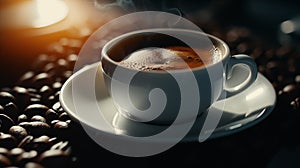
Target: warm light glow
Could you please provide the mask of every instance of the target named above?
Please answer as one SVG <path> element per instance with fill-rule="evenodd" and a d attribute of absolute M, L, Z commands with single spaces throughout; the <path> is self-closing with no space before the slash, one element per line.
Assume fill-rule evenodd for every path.
<path fill-rule="evenodd" d="M 60 21 L 66 17 L 68 13 L 68 8 L 64 1 L 60 0 L 35 0 L 36 6 L 36 11 L 37 13 L 36 18 L 33 22 L 33 27 L 38 28 L 48 26 L 52 24 L 56 23 Z"/>

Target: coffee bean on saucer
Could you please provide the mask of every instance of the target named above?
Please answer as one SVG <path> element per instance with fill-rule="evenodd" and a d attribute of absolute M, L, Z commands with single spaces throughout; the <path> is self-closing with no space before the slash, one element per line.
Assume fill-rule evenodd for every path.
<path fill-rule="evenodd" d="M 4 167 L 9 166 L 12 164 L 8 157 L 4 155 L 0 154 L 0 167 Z"/>
<path fill-rule="evenodd" d="M 24 138 L 28 135 L 27 130 L 20 126 L 15 125 L 17 126 L 13 126 L 9 129 L 9 133 L 18 139 L 22 140 Z"/>
<path fill-rule="evenodd" d="M 48 110 L 50 109 L 46 106 L 41 104 L 33 104 L 29 105 L 29 106 L 25 108 L 24 113 L 26 116 L 30 118 L 35 115 L 39 115 L 44 116 L 47 110 Z"/>
<path fill-rule="evenodd" d="M 11 127 L 16 123 L 10 118 L 10 117 L 5 114 L 0 114 L 0 131 L 7 132 L 10 128 Z"/>
<path fill-rule="evenodd" d="M 4 106 L 5 105 L 8 103 L 13 102 L 15 102 L 15 98 L 11 93 L 7 92 L 0 92 L 0 105 Z"/>
<path fill-rule="evenodd" d="M 8 134 L 1 132 L 0 133 L 0 141 L 1 147 L 4 147 L 10 149 L 14 148 L 17 144 L 17 142 L 16 138 L 9 134 Z"/>
<path fill-rule="evenodd" d="M 6 104 L 4 108 L 5 112 L 12 120 L 17 121 L 17 119 L 19 115 L 19 111 L 18 107 L 13 103 L 11 102 L 7 104 Z"/>
<path fill-rule="evenodd" d="M 39 115 L 36 115 L 32 117 L 31 120 L 31 121 L 35 121 L 46 122 L 46 119 L 43 117 Z"/>

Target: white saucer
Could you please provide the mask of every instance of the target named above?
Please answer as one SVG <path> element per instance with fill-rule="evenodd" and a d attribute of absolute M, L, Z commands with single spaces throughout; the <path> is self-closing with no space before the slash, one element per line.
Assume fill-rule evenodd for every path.
<path fill-rule="evenodd" d="M 64 84 L 61 91 L 60 98 L 61 105 L 72 118 L 84 124 L 95 128 L 99 134 L 123 137 L 142 137 L 154 135 L 166 129 L 168 126 L 157 125 L 135 122 L 128 119 L 119 114 L 114 106 L 111 98 L 108 94 L 105 86 L 102 74 L 99 69 L 100 63 L 95 63 L 85 67 L 72 75 Z M 217 109 L 223 107 L 224 111 L 217 127 L 217 128 L 208 133 L 210 134 L 209 139 L 215 138 L 235 133 L 256 124 L 261 121 L 269 115 L 273 109 L 276 101 L 276 96 L 274 88 L 268 80 L 263 75 L 258 74 L 257 80 L 248 88 L 242 92 L 229 98 L 218 101 L 211 106 Z M 85 86 L 84 82 L 81 84 L 79 89 L 72 88 L 72 81 L 79 79 L 81 81 L 85 81 L 85 78 L 95 75 L 93 74 L 97 73 L 95 87 L 97 100 L 96 104 L 102 109 L 98 113 L 105 117 L 106 123 L 102 123 L 98 120 L 89 116 L 89 111 L 88 109 L 84 115 L 76 113 L 77 107 L 86 106 L 87 108 L 92 105 L 92 99 L 85 90 Z M 192 128 L 182 141 L 189 142 L 198 141 L 199 134 L 207 116 L 207 112 L 203 112 L 196 120 Z M 76 99 L 77 105 L 74 107 L 74 91 L 78 95 Z M 162 139 L 161 141 L 172 141 L 173 137 L 167 137 L 166 139 Z M 106 129 L 108 123 L 113 129 Z"/>

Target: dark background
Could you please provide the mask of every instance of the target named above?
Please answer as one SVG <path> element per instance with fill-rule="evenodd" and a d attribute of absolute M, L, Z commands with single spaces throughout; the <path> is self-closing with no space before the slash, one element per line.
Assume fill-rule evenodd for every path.
<path fill-rule="evenodd" d="M 225 29 L 231 26 L 245 26 L 263 39 L 268 43 L 275 45 L 279 43 L 280 29 L 281 22 L 296 18 L 300 13 L 298 8 L 299 2 L 292 0 L 281 1 L 277 0 L 270 1 L 266 0 L 247 0 L 243 1 L 235 0 L 229 0 L 199 1 L 193 0 L 189 1 L 179 0 L 163 1 L 155 0 L 151 1 L 147 0 L 132 0 L 136 8 L 130 8 L 125 10 L 121 9 L 111 9 L 101 10 L 94 8 L 95 12 L 85 9 L 91 9 L 94 1 L 90 0 L 82 1 L 83 0 L 67 1 L 69 3 L 77 5 L 75 10 L 83 10 L 86 18 L 80 24 L 92 27 L 96 25 L 100 26 L 110 20 L 102 16 L 117 13 L 114 17 L 135 11 L 151 10 L 172 11 L 175 7 L 182 12 L 183 16 L 200 24 L 204 27 L 207 25 L 218 24 L 220 29 Z M 28 69 L 30 64 L 38 54 L 44 52 L 46 46 L 52 42 L 64 36 L 78 36 L 71 33 L 73 29 L 82 26 L 76 25 L 61 27 L 56 30 L 54 25 L 49 34 L 39 32 L 47 32 L 48 28 L 33 29 L 27 28 L 10 27 L 0 26 L 0 71 L 1 81 L 0 86 L 6 86 L 14 83 L 23 72 Z M 14 5 L 23 1 L 14 0 L 10 1 L 0 1 L 0 10 L 10 5 Z M 113 0 L 98 0 L 99 3 L 107 4 Z M 73 15 L 77 15 L 74 11 Z"/>

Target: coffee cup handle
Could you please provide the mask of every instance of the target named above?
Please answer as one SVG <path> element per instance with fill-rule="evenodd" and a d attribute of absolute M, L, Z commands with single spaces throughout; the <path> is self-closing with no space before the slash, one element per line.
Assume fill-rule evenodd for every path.
<path fill-rule="evenodd" d="M 226 79 L 224 89 L 226 92 L 226 96 L 231 96 L 241 92 L 250 86 L 256 80 L 258 71 L 257 70 L 257 66 L 255 62 L 250 56 L 243 54 L 237 54 L 239 55 L 235 55 L 231 56 L 226 68 Z"/>

